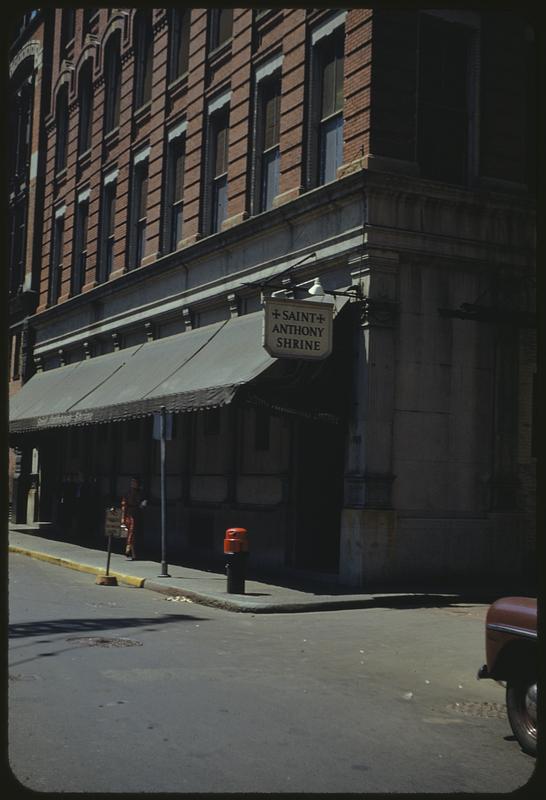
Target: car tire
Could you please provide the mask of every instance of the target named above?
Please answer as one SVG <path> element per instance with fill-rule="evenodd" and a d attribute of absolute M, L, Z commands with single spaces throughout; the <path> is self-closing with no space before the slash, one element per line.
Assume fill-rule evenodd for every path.
<path fill-rule="evenodd" d="M 508 719 L 513 732 L 523 751 L 532 756 L 536 756 L 537 748 L 536 697 L 536 678 L 517 677 L 507 680 L 506 699 Z"/>

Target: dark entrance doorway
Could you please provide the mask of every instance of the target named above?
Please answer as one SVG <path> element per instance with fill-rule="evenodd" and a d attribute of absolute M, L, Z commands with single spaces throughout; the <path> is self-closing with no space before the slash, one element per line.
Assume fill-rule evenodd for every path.
<path fill-rule="evenodd" d="M 338 572 L 339 564 L 340 521 L 343 492 L 344 454 L 343 425 L 310 420 L 300 419 L 296 427 L 296 453 L 294 477 L 294 498 L 293 565 L 298 568 L 333 573 Z"/>

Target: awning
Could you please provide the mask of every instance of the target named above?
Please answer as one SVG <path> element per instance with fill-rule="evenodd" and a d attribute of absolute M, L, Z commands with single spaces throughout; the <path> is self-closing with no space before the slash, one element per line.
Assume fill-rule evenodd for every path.
<path fill-rule="evenodd" d="M 184 333 L 160 339 L 36 374 L 10 400 L 10 433 L 23 433 L 31 431 L 117 421 L 150 415 L 164 405 L 168 412 L 198 411 L 230 403 L 240 388 L 267 374 L 279 360 L 270 356 L 262 346 L 263 311 L 259 311 L 213 324 Z M 336 299 L 336 309 L 340 309 L 344 302 Z"/>
<path fill-rule="evenodd" d="M 252 380 L 276 361 L 261 346 L 262 312 L 257 312 L 83 361 L 36 374 L 10 400 L 10 433 L 122 420 L 151 414 L 165 404 L 167 411 L 194 411 L 226 404 L 231 401 L 239 386 Z"/>

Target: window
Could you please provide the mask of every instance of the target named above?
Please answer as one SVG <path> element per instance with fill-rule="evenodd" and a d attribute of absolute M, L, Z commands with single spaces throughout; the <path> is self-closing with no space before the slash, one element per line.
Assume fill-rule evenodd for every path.
<path fill-rule="evenodd" d="M 136 156 L 133 165 L 133 180 L 131 200 L 131 215 L 130 248 L 129 256 L 130 260 L 129 268 L 139 266 L 145 254 L 147 218 L 148 169 L 148 149 L 145 154 L 141 153 L 140 156 Z"/>
<path fill-rule="evenodd" d="M 20 377 L 21 353 L 21 341 L 22 337 L 21 333 L 17 333 L 12 339 L 13 345 L 13 362 L 12 379 L 17 381 Z"/>
<path fill-rule="evenodd" d="M 65 56 L 65 51 L 69 42 L 73 40 L 75 27 L 75 10 L 73 9 L 67 8 L 62 10 L 61 35 L 61 58 Z"/>
<path fill-rule="evenodd" d="M 185 135 L 181 128 L 177 135 L 177 130 L 168 134 L 166 173 L 165 190 L 165 217 L 164 240 L 164 252 L 170 252 L 175 251 L 182 237 L 183 211 L 184 168 L 185 160 Z"/>
<path fill-rule="evenodd" d="M 344 39 L 344 26 L 345 12 L 342 12 L 324 23 L 312 33 L 312 54 L 311 65 L 312 75 L 310 105 L 310 132 L 308 142 L 308 183 L 310 187 L 327 183 L 336 179 L 337 170 L 343 161 Z"/>
<path fill-rule="evenodd" d="M 210 20 L 211 29 L 210 44 L 210 49 L 213 50 L 219 47 L 231 38 L 232 34 L 233 20 L 233 9 L 225 8 L 227 9 L 212 9 Z"/>
<path fill-rule="evenodd" d="M 134 30 L 135 52 L 135 76 L 134 99 L 134 107 L 138 109 L 149 102 L 151 98 L 152 68 L 152 51 L 153 45 L 151 13 L 138 12 L 135 17 Z"/>
<path fill-rule="evenodd" d="M 76 294 L 80 293 L 84 284 L 87 256 L 88 218 L 89 218 L 89 197 L 88 193 L 83 193 L 79 198 L 76 209 L 76 215 L 73 268 L 72 281 L 72 294 Z"/>
<path fill-rule="evenodd" d="M 95 8 L 88 8 L 83 10 L 83 33 L 84 37 L 90 32 L 91 28 L 91 23 L 97 14 L 99 9 Z"/>
<path fill-rule="evenodd" d="M 15 205 L 11 212 L 11 242 L 10 265 L 10 293 L 16 293 L 22 285 L 24 281 L 26 248 L 26 226 L 27 204 L 23 199 Z"/>
<path fill-rule="evenodd" d="M 117 173 L 112 173 L 104 179 L 101 203 L 101 219 L 99 253 L 99 261 L 97 279 L 99 283 L 106 281 L 111 273 L 113 265 L 113 255 L 115 240 L 115 216 L 116 194 L 116 177 Z"/>
<path fill-rule="evenodd" d="M 106 47 L 104 68 L 105 90 L 104 129 L 105 135 L 119 126 L 121 62 L 120 57 L 120 42 L 119 33 L 109 39 Z"/>
<path fill-rule="evenodd" d="M 468 175 L 469 147 L 469 63 L 470 31 L 462 25 L 444 21 L 423 13 L 421 21 L 419 55 L 418 116 L 418 159 L 422 176 L 455 184 L 466 184 Z"/>
<path fill-rule="evenodd" d="M 229 108 L 225 105 L 220 109 L 214 112 L 209 118 L 209 139 L 208 156 L 210 207 L 208 217 L 208 233 L 214 233 L 220 231 L 223 223 L 227 216 L 228 160 L 228 140 Z"/>
<path fill-rule="evenodd" d="M 57 211 L 55 217 L 53 227 L 53 235 L 49 281 L 48 304 L 52 305 L 56 303 L 59 297 L 63 263 L 64 233 L 64 211 L 61 212 Z"/>
<path fill-rule="evenodd" d="M 14 136 L 13 141 L 13 160 L 12 164 L 15 176 L 21 181 L 26 179 L 29 166 L 32 118 L 33 89 L 32 78 L 28 77 L 20 86 L 15 94 L 15 107 L 13 111 L 14 118 L 12 131 Z"/>
<path fill-rule="evenodd" d="M 56 139 L 55 162 L 55 168 L 57 173 L 66 168 L 68 135 L 68 88 L 66 84 L 59 90 L 57 98 L 56 117 Z"/>
<path fill-rule="evenodd" d="M 273 205 L 273 200 L 278 193 L 279 187 L 280 143 L 280 110 L 281 88 L 280 75 L 276 77 L 261 81 L 258 85 L 258 101 L 256 134 L 257 138 L 256 167 L 255 166 L 257 196 L 255 200 L 255 209 L 260 212 L 270 209 Z"/>
<path fill-rule="evenodd" d="M 169 69 L 169 82 L 173 82 L 188 70 L 189 52 L 190 16 L 190 9 L 172 9 L 170 23 L 170 46 Z"/>
<path fill-rule="evenodd" d="M 78 97 L 79 101 L 79 119 L 78 142 L 78 154 L 81 155 L 89 150 L 91 146 L 92 112 L 92 102 L 93 92 L 92 81 L 91 62 L 89 59 L 82 68 L 80 72 Z"/>

